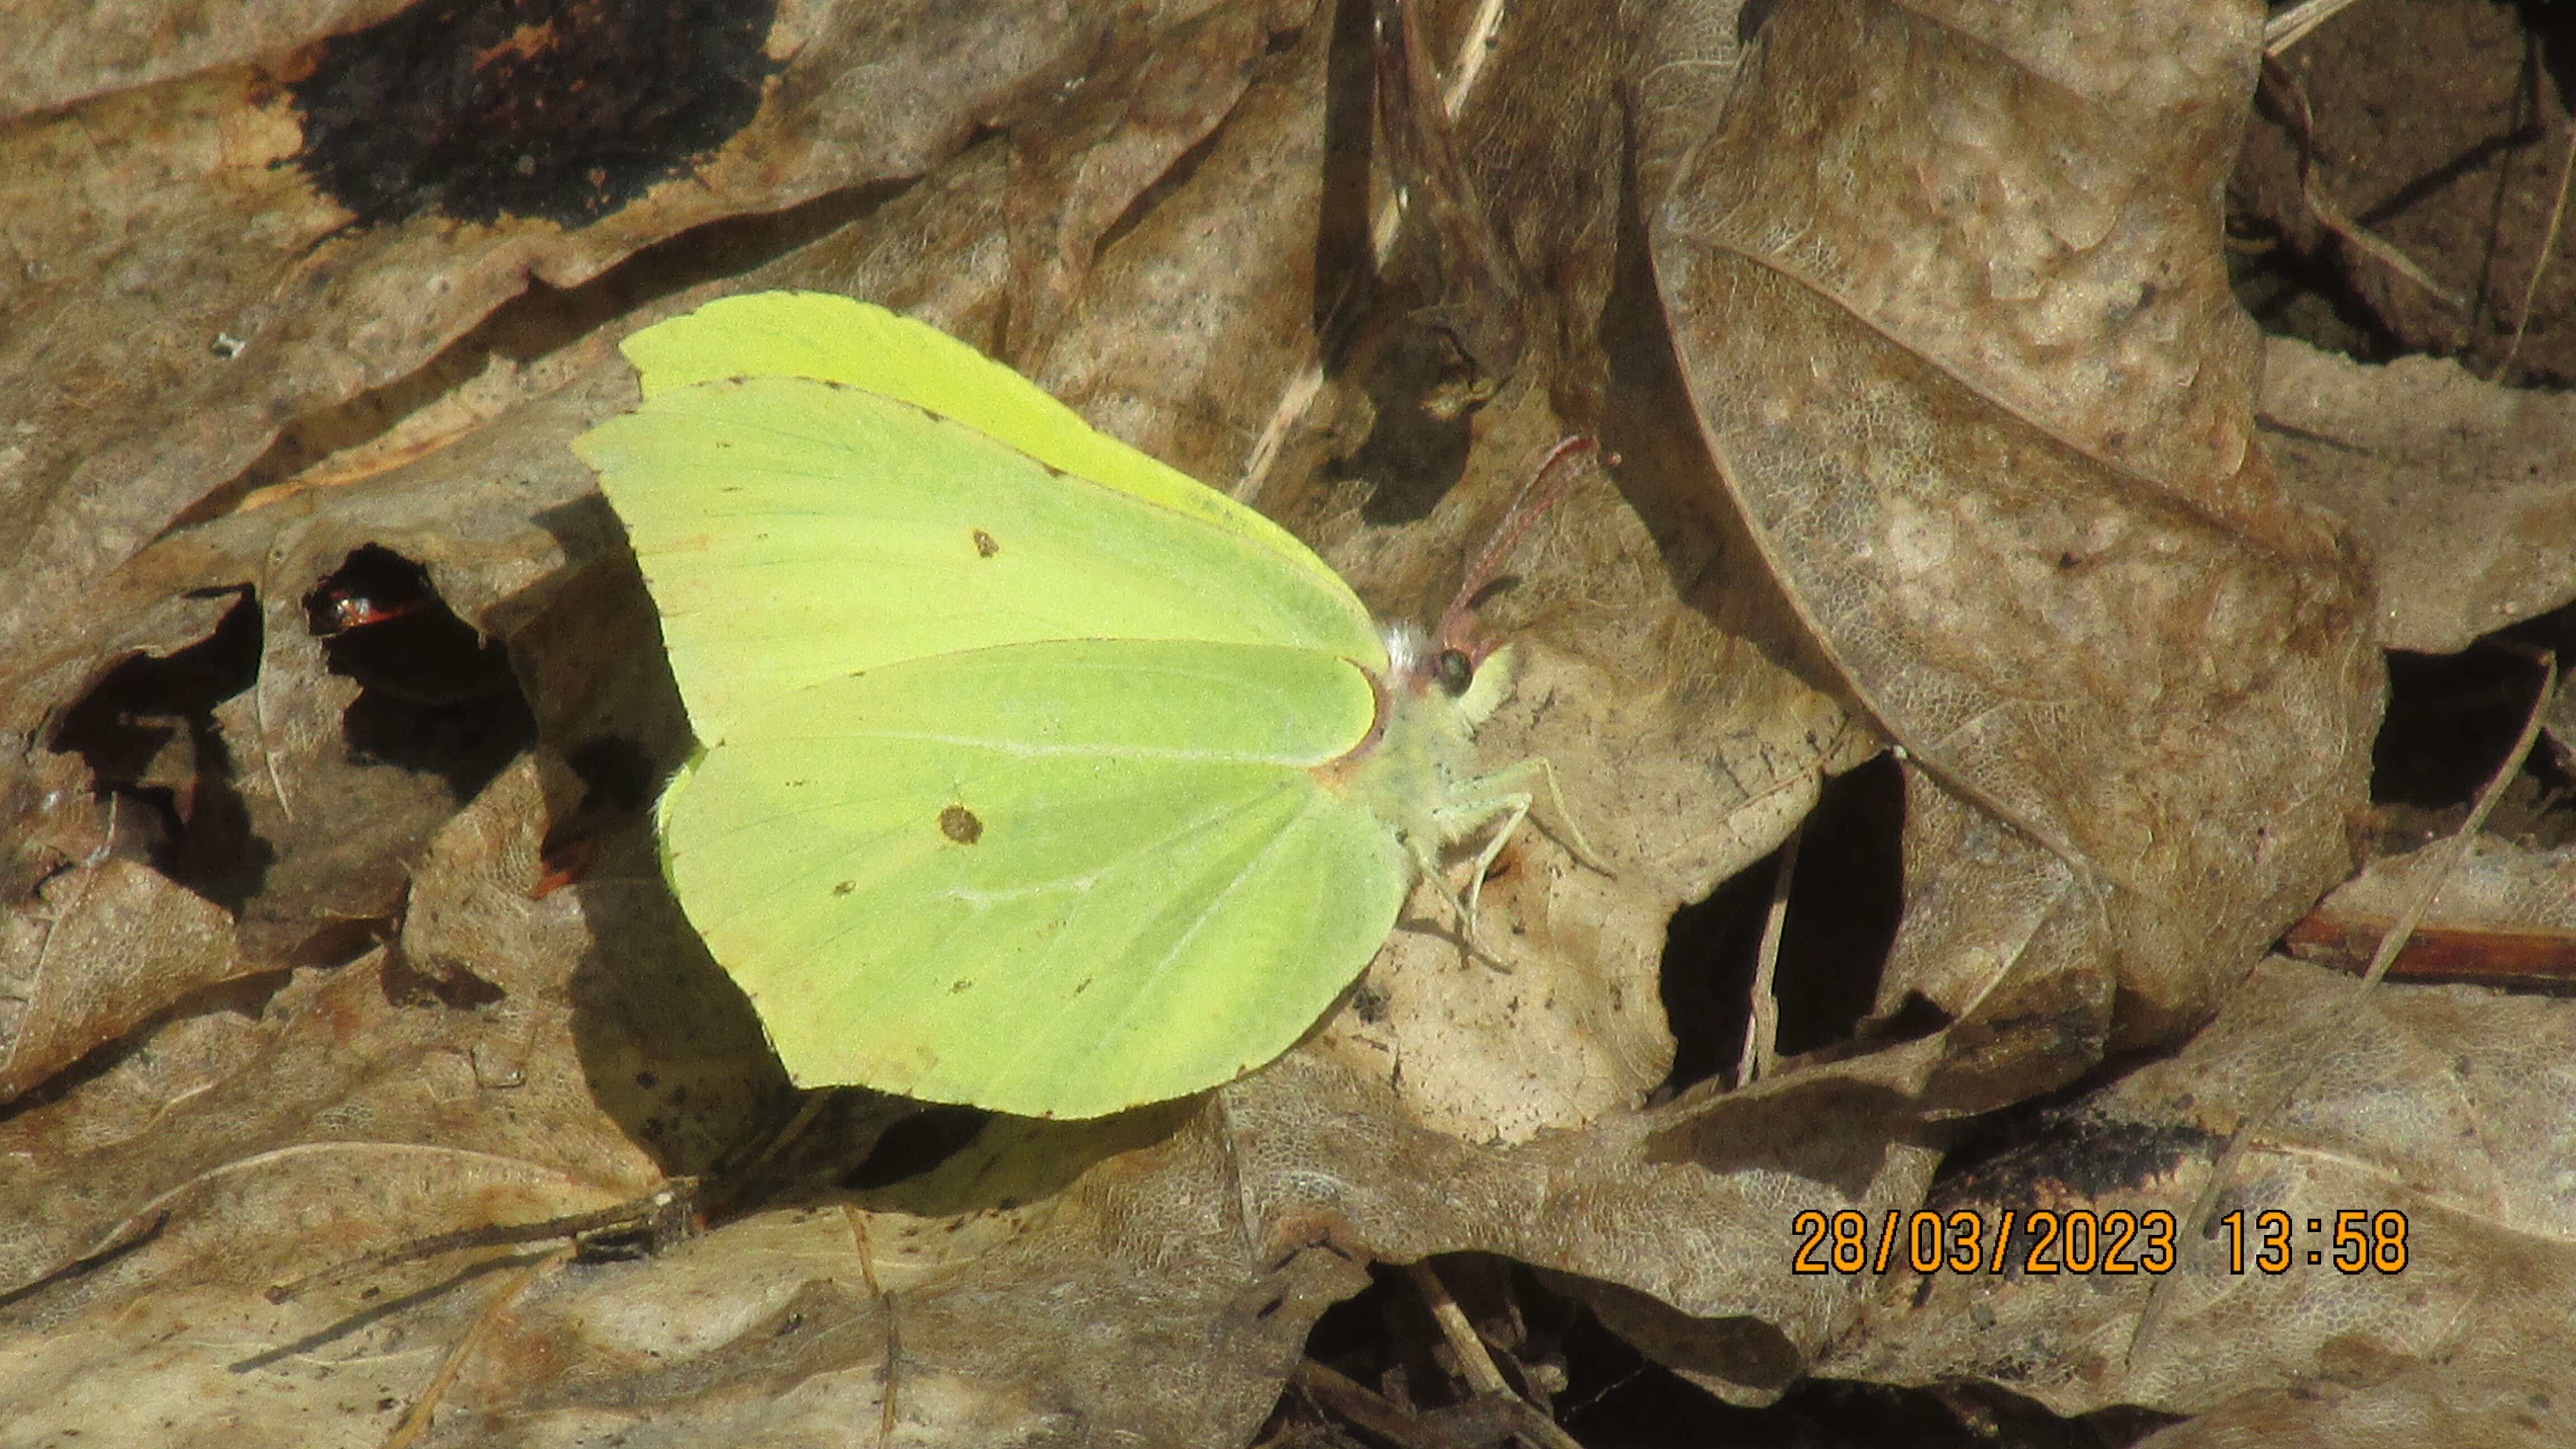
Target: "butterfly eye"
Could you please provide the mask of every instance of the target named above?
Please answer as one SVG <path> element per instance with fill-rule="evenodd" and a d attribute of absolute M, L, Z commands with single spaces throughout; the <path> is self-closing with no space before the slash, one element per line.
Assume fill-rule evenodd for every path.
<path fill-rule="evenodd" d="M 1434 675 L 1441 688 L 1452 697 L 1463 695 L 1473 681 L 1474 664 L 1464 652 L 1453 648 L 1440 650 L 1434 661 Z"/>

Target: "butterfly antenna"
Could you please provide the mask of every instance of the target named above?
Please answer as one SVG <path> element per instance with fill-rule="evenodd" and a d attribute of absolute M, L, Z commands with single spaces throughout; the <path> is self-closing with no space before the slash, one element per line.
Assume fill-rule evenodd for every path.
<path fill-rule="evenodd" d="M 1589 434 L 1574 434 L 1557 442 L 1522 486 L 1504 516 L 1473 561 L 1439 623 L 1436 636 L 1444 646 L 1465 648 L 1471 659 L 1481 662 L 1488 650 L 1461 644 L 1472 633 L 1471 604 L 1494 580 L 1536 521 L 1565 496 L 1581 472 L 1565 465 L 1595 453 L 1597 444 Z M 1602 462 L 1615 465 L 1616 455 L 1607 455 Z"/>

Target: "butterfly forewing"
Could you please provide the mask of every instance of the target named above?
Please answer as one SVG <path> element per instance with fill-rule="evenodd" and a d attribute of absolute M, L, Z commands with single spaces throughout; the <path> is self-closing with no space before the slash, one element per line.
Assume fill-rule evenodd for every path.
<path fill-rule="evenodd" d="M 1367 662 L 1382 648 L 1354 598 L 1319 587 L 1299 563 L 1262 543 L 1123 492 L 1057 473 L 979 433 L 876 394 L 795 377 L 716 381 L 667 393 L 580 440 L 627 529 L 663 623 L 674 674 L 703 744 L 728 737 L 737 714 L 814 682 L 904 659 L 1042 639 L 1145 638 L 1288 645 Z"/>

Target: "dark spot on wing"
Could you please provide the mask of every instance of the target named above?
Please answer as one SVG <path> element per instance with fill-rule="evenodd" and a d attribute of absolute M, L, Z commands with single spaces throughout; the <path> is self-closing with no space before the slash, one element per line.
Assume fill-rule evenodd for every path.
<path fill-rule="evenodd" d="M 971 531 L 970 538 L 979 557 L 990 558 L 996 555 L 1000 550 L 999 542 L 987 531 L 978 528 Z"/>
<path fill-rule="evenodd" d="M 952 983 L 950 988 L 951 994 L 959 994 L 971 988 L 973 981 L 969 979 L 960 979 Z"/>
<path fill-rule="evenodd" d="M 855 887 L 853 881 L 845 880 L 835 884 L 832 889 L 831 894 L 836 897 L 846 896 L 852 893 Z"/>
<path fill-rule="evenodd" d="M 960 805 L 951 805 L 943 809 L 939 817 L 939 826 L 943 835 L 953 842 L 965 845 L 976 844 L 983 832 L 983 823 L 973 812 Z"/>

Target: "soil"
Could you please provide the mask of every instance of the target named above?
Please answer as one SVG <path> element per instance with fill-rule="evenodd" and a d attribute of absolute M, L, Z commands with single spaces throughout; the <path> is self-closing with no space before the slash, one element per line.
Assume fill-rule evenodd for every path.
<path fill-rule="evenodd" d="M 2358 0 L 2286 51 L 2268 74 L 2226 204 L 2240 299 L 2264 327 L 2373 362 L 2413 353 L 2456 356 L 2474 373 L 2521 386 L 2576 386 L 2576 264 L 2558 255 L 2576 246 L 2576 228 L 2551 226 L 2571 158 L 2568 91 L 2576 79 L 2576 16 L 2564 8 L 2473 0 Z M 2392 261 L 2329 227 L 2301 192 L 2299 131 L 2307 120 L 2311 187 L 2329 206 L 2412 262 L 2433 286 L 2409 278 Z"/>

